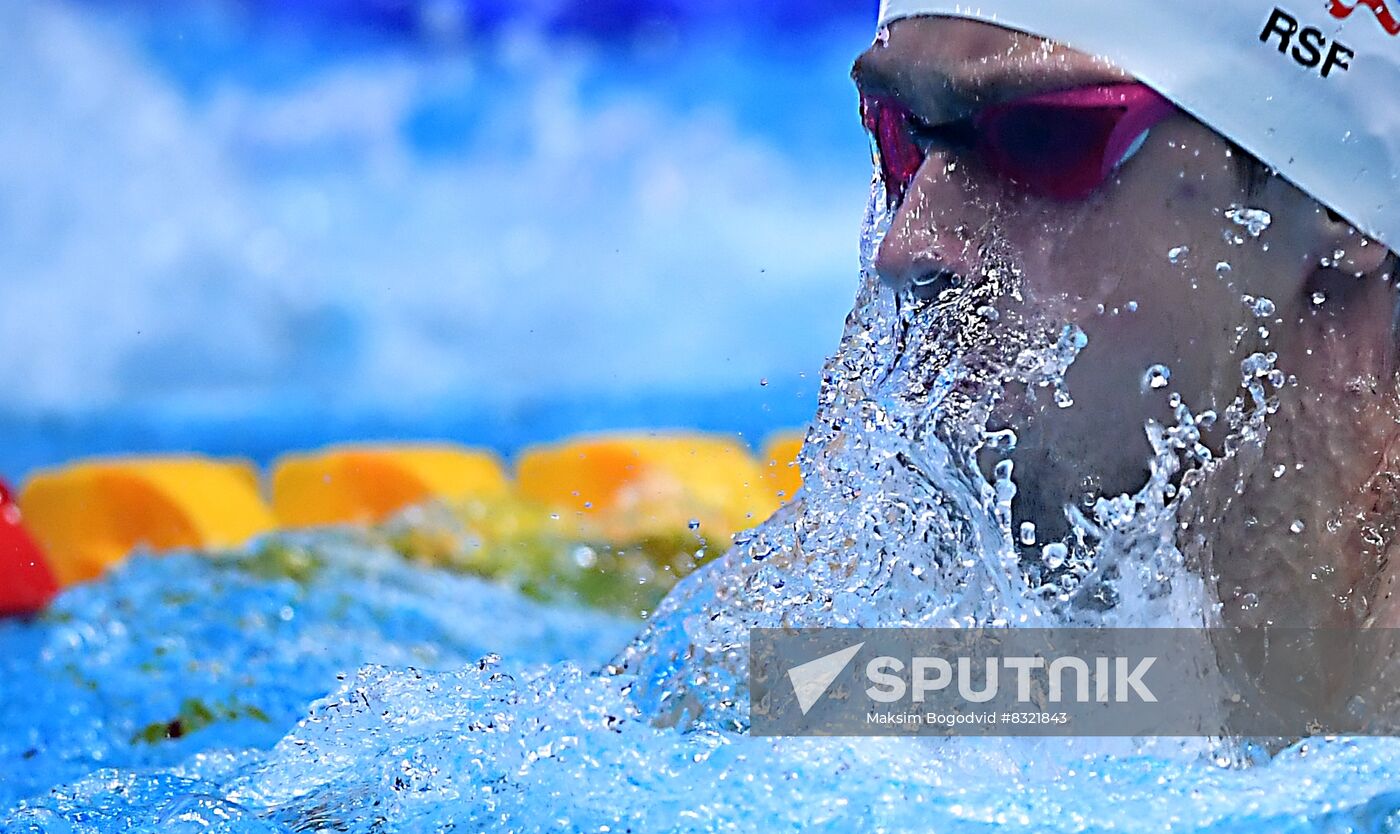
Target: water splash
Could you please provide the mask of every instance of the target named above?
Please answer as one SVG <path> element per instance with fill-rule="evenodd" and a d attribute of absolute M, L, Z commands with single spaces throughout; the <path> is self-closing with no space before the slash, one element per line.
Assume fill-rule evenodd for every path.
<path fill-rule="evenodd" d="M 988 420 L 1016 391 L 1049 391 L 1060 408 L 1074 404 L 1065 375 L 1089 340 L 1079 327 L 1036 315 L 1023 302 L 1020 269 L 989 245 L 977 275 L 933 298 L 891 290 L 870 267 L 883 230 L 875 201 L 864 238 L 864 281 L 838 353 L 827 366 L 819 408 L 799 459 L 806 485 L 796 500 L 766 524 L 741 538 L 726 557 L 681 584 L 614 668 L 639 676 L 638 703 L 666 723 L 734 730 L 747 727 L 747 632 L 754 627 L 957 627 L 1031 625 L 1202 625 L 1212 622 L 1217 607 L 1205 580 L 1192 572 L 1175 544 L 1176 514 L 1184 495 L 1205 476 L 1215 457 L 1200 436 L 1216 420 L 1213 412 L 1196 413 L 1176 398 L 1173 425 L 1145 425 L 1153 453 L 1148 481 L 1134 494 L 1099 497 L 1087 510 L 1069 506 L 1070 536 L 1035 548 L 1036 529 L 1013 524 L 1015 432 L 988 429 Z M 1254 431 L 1268 397 L 1260 395 L 1238 405 L 1234 432 Z M 1171 377 L 1165 366 L 1154 366 L 1144 380 L 1145 391 L 1165 388 Z M 999 457 L 986 478 L 978 455 Z M 1000 311 L 994 319 L 975 313 L 988 305 Z M 1250 364 L 1248 384 L 1261 385 Z"/>

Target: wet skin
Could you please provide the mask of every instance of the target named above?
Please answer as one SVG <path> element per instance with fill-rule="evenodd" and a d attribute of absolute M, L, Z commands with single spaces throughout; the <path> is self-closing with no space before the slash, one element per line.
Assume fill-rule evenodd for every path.
<path fill-rule="evenodd" d="M 983 250 L 994 241 L 1023 269 L 1026 303 L 1083 329 L 1090 341 L 1066 376 L 1075 405 L 1059 409 L 1048 396 L 1013 396 L 999 418 L 1018 431 L 1016 522 L 1033 521 L 1045 542 L 1067 531 L 1064 508 L 1091 495 L 1133 493 L 1145 483 L 1151 450 L 1142 426 L 1149 419 L 1171 424 L 1168 394 L 1176 393 L 1196 412 L 1224 409 L 1241 394 L 1240 360 L 1259 349 L 1278 353 L 1277 366 L 1298 380 L 1282 390 L 1263 460 L 1236 461 L 1199 486 L 1182 511 L 1191 526 L 1178 543 L 1217 583 L 1227 621 L 1303 624 L 1400 623 L 1400 608 L 1392 600 L 1392 526 L 1400 526 L 1387 454 L 1396 439 L 1394 287 L 1384 269 L 1388 252 L 1280 177 L 1268 177 L 1251 193 L 1228 141 L 1182 112 L 1153 129 L 1144 146 L 1092 198 L 1071 204 L 1031 196 L 985 169 L 972 152 L 934 146 L 897 209 L 875 260 L 882 279 L 898 290 L 921 282 L 946 287 L 952 277 L 976 281 Z M 1133 80 L 1101 59 L 981 22 L 929 17 L 895 21 L 857 62 L 853 75 L 863 92 L 894 96 L 928 125 L 963 118 L 980 107 L 1038 92 Z M 1232 204 L 1265 209 L 1274 221 L 1260 238 L 1232 246 L 1224 231 L 1243 232 L 1223 215 Z M 1154 390 L 1141 384 L 1146 370 L 1157 363 L 1171 368 L 1171 386 Z M 1277 312 L 1261 320 L 1241 301 L 1244 295 L 1270 298 Z M 1220 453 L 1223 427 L 1204 441 Z"/>

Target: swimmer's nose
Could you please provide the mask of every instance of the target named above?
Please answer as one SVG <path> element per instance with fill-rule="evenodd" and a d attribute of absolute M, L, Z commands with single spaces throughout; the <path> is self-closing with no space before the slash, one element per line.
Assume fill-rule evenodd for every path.
<path fill-rule="evenodd" d="M 935 153 L 929 155 L 911 184 L 876 255 L 875 267 L 882 280 L 897 290 L 913 287 L 927 288 L 935 293 L 958 284 L 974 271 L 979 242 L 975 238 L 986 225 L 986 212 L 980 210 L 975 187 L 963 165 L 956 164 L 946 154 Z"/>

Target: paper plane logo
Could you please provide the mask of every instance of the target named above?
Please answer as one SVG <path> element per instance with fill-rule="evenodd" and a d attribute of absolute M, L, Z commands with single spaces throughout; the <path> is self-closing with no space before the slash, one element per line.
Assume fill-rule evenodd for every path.
<path fill-rule="evenodd" d="M 817 702 L 865 644 L 863 642 L 792 668 L 788 671 L 788 676 L 793 686 L 801 711 L 804 717 Z"/>

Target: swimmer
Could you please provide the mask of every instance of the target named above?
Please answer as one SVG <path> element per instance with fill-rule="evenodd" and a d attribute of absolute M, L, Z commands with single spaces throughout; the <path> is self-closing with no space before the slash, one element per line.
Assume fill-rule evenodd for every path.
<path fill-rule="evenodd" d="M 1070 508 L 1140 489 L 1148 478 L 1147 422 L 1172 425 L 1174 401 L 1220 416 L 1201 443 L 1222 460 L 1230 405 L 1243 396 L 1242 361 L 1257 353 L 1278 370 L 1262 457 L 1226 467 L 1195 484 L 1181 508 L 1179 548 L 1214 583 L 1227 624 L 1400 626 L 1400 428 L 1396 245 L 1400 245 L 1400 108 L 1394 104 L 1400 45 L 1371 3 L 1296 4 L 1291 13 L 1266 0 L 1131 2 L 996 0 L 964 5 L 936 0 L 885 0 L 879 36 L 853 66 L 866 126 L 872 133 L 890 221 L 873 260 L 880 279 L 896 291 L 953 299 L 983 279 L 991 249 L 1018 267 L 1020 301 L 1082 329 L 1088 341 L 1065 375 L 1072 406 L 1034 392 L 1008 393 L 993 418 L 1017 433 L 1013 530 L 1031 524 L 1041 542 L 1068 535 Z"/>

